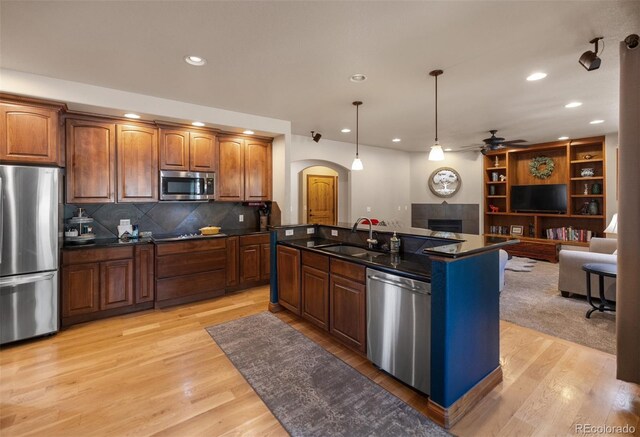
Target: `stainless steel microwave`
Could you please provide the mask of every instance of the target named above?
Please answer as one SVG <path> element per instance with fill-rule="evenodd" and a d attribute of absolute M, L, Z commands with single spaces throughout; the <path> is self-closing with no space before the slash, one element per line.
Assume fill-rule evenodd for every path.
<path fill-rule="evenodd" d="M 160 200 L 167 201 L 187 201 L 210 200 L 214 200 L 215 173 L 186 172 L 180 171 L 160 171 Z"/>

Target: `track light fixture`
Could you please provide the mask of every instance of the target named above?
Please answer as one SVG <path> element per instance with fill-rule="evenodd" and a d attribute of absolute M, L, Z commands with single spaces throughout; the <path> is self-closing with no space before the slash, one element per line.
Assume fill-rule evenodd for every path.
<path fill-rule="evenodd" d="M 312 139 L 317 143 L 319 142 L 322 136 L 323 135 L 319 133 L 314 131 L 311 131 Z"/>
<path fill-rule="evenodd" d="M 595 52 L 591 51 L 587 51 L 582 54 L 578 62 L 588 71 L 596 70 L 600 67 L 601 63 L 601 59 L 597 56 L 598 52 L 598 42 L 604 38 L 602 37 L 596 37 L 590 41 L 591 44 L 595 44 Z"/>

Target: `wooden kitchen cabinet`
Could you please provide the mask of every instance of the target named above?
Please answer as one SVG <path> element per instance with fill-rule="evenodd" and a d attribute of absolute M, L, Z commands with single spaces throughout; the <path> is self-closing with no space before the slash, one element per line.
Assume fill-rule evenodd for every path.
<path fill-rule="evenodd" d="M 330 309 L 330 332 L 344 343 L 364 353 L 366 352 L 366 299 L 365 270 L 363 266 L 331 258 L 330 291 L 329 295 Z"/>
<path fill-rule="evenodd" d="M 212 172 L 216 171 L 216 136 L 206 132 L 194 131 L 183 129 L 176 129 L 160 128 L 159 154 L 160 170 Z"/>
<path fill-rule="evenodd" d="M 132 305 L 134 301 L 133 292 L 134 287 L 133 272 L 133 259 L 126 259 L 124 260 L 117 260 L 102 262 L 100 265 L 100 273 L 101 277 L 100 281 L 101 287 L 100 293 L 101 297 L 100 304 L 100 310 L 105 310 Z"/>
<path fill-rule="evenodd" d="M 210 239 L 160 243 L 156 245 L 156 296 L 155 300 L 156 306 L 166 306 L 206 299 L 222 295 L 225 291 L 227 258 L 226 245 L 226 238 L 220 237 Z"/>
<path fill-rule="evenodd" d="M 267 201 L 272 199 L 272 146 L 270 141 L 226 136 L 218 139 L 218 148 L 217 199 L 224 201 Z"/>
<path fill-rule="evenodd" d="M 256 234 L 243 236 L 239 237 L 239 254 L 240 284 L 242 285 L 263 283 L 268 281 L 270 277 L 270 234 Z"/>
<path fill-rule="evenodd" d="M 301 315 L 301 292 L 300 269 L 300 251 L 290 247 L 278 245 L 277 250 L 277 275 L 278 297 L 278 303 L 287 309 L 298 315 Z"/>
<path fill-rule="evenodd" d="M 145 244 L 143 245 L 136 245 L 134 250 L 135 262 L 135 303 L 152 302 L 155 297 L 155 253 L 153 244 Z"/>
<path fill-rule="evenodd" d="M 75 119 L 66 119 L 66 160 L 67 164 L 66 187 L 66 202 L 74 204 L 89 203 L 115 203 L 115 171 L 116 149 L 116 129 L 115 124 L 91 120 Z"/>
<path fill-rule="evenodd" d="M 244 200 L 251 201 L 264 201 L 271 200 L 272 194 L 272 146 L 270 142 L 254 140 L 245 140 L 244 155 L 245 183 L 245 189 Z"/>
<path fill-rule="evenodd" d="M 13 163 L 40 164 L 47 164 L 62 165 L 63 159 L 61 139 L 59 125 L 60 116 L 63 106 L 40 106 L 23 104 L 2 100 L 0 104 L 0 160 Z"/>
<path fill-rule="evenodd" d="M 240 201 L 244 200 L 244 139 L 233 137 L 221 137 L 218 141 L 218 171 L 216 176 L 217 188 L 216 200 L 227 201 Z"/>
<path fill-rule="evenodd" d="M 62 270 L 62 318 L 90 313 L 99 312 L 100 300 L 100 263 L 84 263 L 82 264 L 64 266 Z"/>
<path fill-rule="evenodd" d="M 234 236 L 235 237 L 228 237 L 226 242 L 227 258 L 227 263 L 226 270 L 227 268 L 226 283 L 226 287 L 236 287 L 239 283 L 239 238 Z"/>
<path fill-rule="evenodd" d="M 329 331 L 329 257 L 306 251 L 302 251 L 302 258 L 301 279 L 302 295 L 301 316 L 306 319 L 325 330 Z"/>
<path fill-rule="evenodd" d="M 127 125 L 117 125 L 117 163 L 118 169 L 117 173 L 118 189 L 117 196 L 118 202 L 158 202 L 158 152 L 157 129 L 145 126 Z"/>
<path fill-rule="evenodd" d="M 135 246 L 67 249 L 62 251 L 62 288 L 61 292 L 62 324 L 66 326 L 73 324 L 153 307 L 153 289 L 149 284 L 153 285 L 153 244 Z"/>

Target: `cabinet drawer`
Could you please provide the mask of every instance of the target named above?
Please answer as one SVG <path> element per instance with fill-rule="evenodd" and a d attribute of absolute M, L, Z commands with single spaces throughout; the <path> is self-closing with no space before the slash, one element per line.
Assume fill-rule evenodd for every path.
<path fill-rule="evenodd" d="M 329 272 L 329 256 L 327 256 L 303 250 L 302 253 L 302 264 L 308 266 L 318 269 L 325 272 Z"/>
<path fill-rule="evenodd" d="M 157 257 L 157 277 L 161 278 L 186 275 L 222 269 L 225 269 L 226 263 L 226 250 L 213 250 L 215 251 L 200 252 L 190 255 L 180 254 L 176 254 L 161 256 Z"/>
<path fill-rule="evenodd" d="M 71 264 L 87 263 L 94 262 L 114 260 L 120 259 L 133 258 L 133 246 L 129 246 L 127 247 L 101 248 L 87 249 L 81 249 L 63 250 L 62 259 L 62 263 L 66 265 Z"/>
<path fill-rule="evenodd" d="M 331 259 L 330 263 L 331 267 L 331 273 L 339 275 L 344 277 L 361 283 L 365 283 L 366 271 L 365 267 L 357 264 L 336 259 Z"/>
<path fill-rule="evenodd" d="M 266 233 L 267 234 L 248 235 L 244 236 L 240 236 L 240 246 L 250 245 L 265 244 L 270 243 L 270 234 Z"/>
<path fill-rule="evenodd" d="M 161 243 L 156 245 L 156 254 L 159 256 L 173 254 L 209 251 L 219 249 L 224 249 L 226 245 L 226 238 L 222 237 L 218 237 L 208 240 L 196 240 L 180 242 Z"/>
<path fill-rule="evenodd" d="M 156 280 L 156 300 L 159 301 L 177 298 L 204 293 L 224 290 L 225 286 L 225 270 L 216 270 L 218 271 L 208 272 Z"/>

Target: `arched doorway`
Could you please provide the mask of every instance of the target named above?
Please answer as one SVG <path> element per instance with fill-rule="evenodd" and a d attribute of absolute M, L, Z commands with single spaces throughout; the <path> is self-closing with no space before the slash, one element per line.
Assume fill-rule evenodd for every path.
<path fill-rule="evenodd" d="M 349 199 L 350 194 L 349 183 L 349 171 L 340 165 L 329 161 L 312 159 L 292 162 L 291 166 L 292 172 L 292 217 L 297 217 L 299 223 L 309 223 L 309 186 L 308 182 L 309 176 L 315 176 L 321 183 L 314 187 L 319 189 L 322 198 L 325 198 L 325 192 L 334 192 L 334 212 L 335 218 L 322 222 L 328 224 L 349 222 L 350 218 Z M 333 188 L 330 183 L 322 184 L 323 179 L 328 182 L 330 177 L 334 180 Z M 312 207 L 310 212 L 314 214 L 319 209 Z M 321 201 L 326 204 L 331 203 L 329 199 Z"/>

